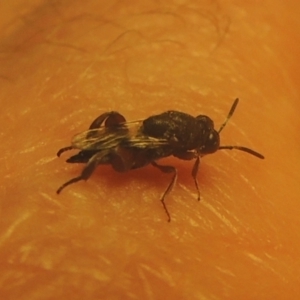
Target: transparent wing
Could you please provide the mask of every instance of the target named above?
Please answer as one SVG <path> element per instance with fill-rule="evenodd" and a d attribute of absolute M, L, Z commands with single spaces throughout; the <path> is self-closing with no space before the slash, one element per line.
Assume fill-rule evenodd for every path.
<path fill-rule="evenodd" d="M 168 141 L 165 139 L 160 139 L 144 135 L 141 131 L 142 120 L 137 120 L 139 121 L 127 122 L 119 125 L 115 127 L 102 127 L 95 129 L 89 130 L 78 134 L 73 137 L 72 144 L 73 147 L 78 149 L 85 150 L 101 150 L 114 148 L 121 145 L 124 147 L 147 148 L 157 148 L 163 145 L 168 145 Z"/>

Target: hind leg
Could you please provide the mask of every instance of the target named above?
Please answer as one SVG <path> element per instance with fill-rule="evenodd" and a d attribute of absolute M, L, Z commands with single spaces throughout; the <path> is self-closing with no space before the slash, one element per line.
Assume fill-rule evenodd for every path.
<path fill-rule="evenodd" d="M 87 180 L 91 175 L 99 164 L 107 163 L 109 152 L 110 151 L 101 151 L 96 154 L 90 159 L 80 175 L 80 176 L 74 178 L 68 181 L 58 188 L 57 193 L 58 195 L 63 189 L 71 184 L 75 183 L 81 180 Z"/>

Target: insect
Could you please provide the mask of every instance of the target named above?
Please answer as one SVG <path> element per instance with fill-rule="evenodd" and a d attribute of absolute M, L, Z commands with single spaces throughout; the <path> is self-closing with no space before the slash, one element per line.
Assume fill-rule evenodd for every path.
<path fill-rule="evenodd" d="M 74 149 L 80 150 L 77 154 L 67 159 L 67 163 L 85 163 L 86 165 L 79 176 L 72 179 L 63 184 L 57 191 L 57 195 L 66 187 L 81 180 L 87 180 L 98 165 L 111 165 L 114 170 L 118 172 L 125 172 L 144 167 L 150 164 L 164 173 L 168 173 L 172 174 L 172 178 L 167 188 L 161 197 L 161 201 L 170 223 L 171 217 L 165 203 L 165 198 L 171 191 L 177 179 L 177 170 L 174 166 L 157 164 L 157 161 L 163 157 L 173 156 L 183 160 L 195 160 L 192 170 L 192 175 L 198 194 L 198 200 L 200 200 L 200 194 L 197 176 L 200 164 L 200 158 L 208 154 L 212 154 L 218 150 L 235 149 L 243 151 L 263 160 L 264 156 L 257 152 L 248 148 L 241 146 L 220 146 L 220 134 L 233 114 L 240 100 L 236 99 L 233 104 L 224 123 L 223 123 L 218 131 L 215 130 L 213 121 L 207 116 L 203 115 L 199 115 L 195 117 L 185 113 L 177 111 L 167 111 L 157 115 L 151 116 L 147 119 L 130 122 L 126 122 L 125 118 L 119 113 L 114 111 L 103 113 L 93 121 L 88 130 L 73 136 L 72 145 L 59 150 L 57 154 L 58 158 L 63 152 Z"/>

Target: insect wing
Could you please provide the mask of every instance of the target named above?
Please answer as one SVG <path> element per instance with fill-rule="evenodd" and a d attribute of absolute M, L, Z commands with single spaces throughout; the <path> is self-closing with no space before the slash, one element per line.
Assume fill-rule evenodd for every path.
<path fill-rule="evenodd" d="M 121 124 L 117 126 L 103 126 L 99 128 L 86 131 L 78 134 L 73 137 L 72 144 L 74 148 L 85 150 L 97 150 L 108 149 L 113 148 L 120 144 L 121 141 L 128 138 L 130 130 L 132 130 L 137 127 L 140 122 L 133 122 Z"/>
<path fill-rule="evenodd" d="M 111 149 L 121 145 L 124 147 L 131 147 L 144 149 L 147 148 L 157 148 L 168 144 L 168 141 L 164 139 L 160 139 L 144 135 L 141 130 L 142 120 L 137 120 L 139 121 L 128 122 L 121 124 L 117 126 L 101 127 L 96 129 L 89 130 L 78 134 L 74 136 L 72 142 L 72 146 L 77 149 L 86 150 L 98 150 Z"/>
<path fill-rule="evenodd" d="M 164 139 L 155 138 L 153 137 L 140 134 L 139 134 L 135 136 L 131 136 L 130 139 L 126 140 L 123 144 L 124 147 L 134 148 L 145 149 L 157 149 L 162 147 L 163 146 L 169 145 L 169 144 L 168 140 Z"/>
<path fill-rule="evenodd" d="M 118 140 L 115 133 L 109 133 L 103 128 L 99 128 L 101 129 L 94 129 L 86 131 L 83 132 L 78 134 L 73 137 L 72 144 L 73 148 L 84 150 L 94 150 L 107 149 L 113 147 L 118 144 Z"/>

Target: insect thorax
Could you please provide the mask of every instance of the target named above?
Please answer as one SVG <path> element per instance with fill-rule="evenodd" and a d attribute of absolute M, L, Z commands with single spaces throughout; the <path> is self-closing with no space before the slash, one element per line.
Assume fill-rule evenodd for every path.
<path fill-rule="evenodd" d="M 171 146 L 177 149 L 187 150 L 200 149 L 205 146 L 211 134 L 215 132 L 212 120 L 206 116 L 202 116 L 194 117 L 188 114 L 176 111 L 167 111 L 167 112 L 147 118 L 143 123 L 143 133 L 146 135 L 167 140 Z"/>

